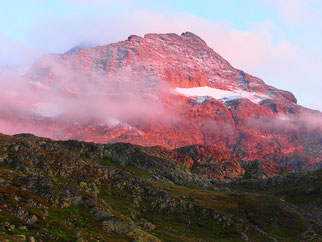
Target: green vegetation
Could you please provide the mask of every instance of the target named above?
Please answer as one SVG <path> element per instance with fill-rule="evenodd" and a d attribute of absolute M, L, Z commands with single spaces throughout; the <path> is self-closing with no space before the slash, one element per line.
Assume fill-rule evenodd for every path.
<path fill-rule="evenodd" d="M 133 174 L 138 176 L 139 177 L 143 178 L 147 178 L 152 175 L 151 174 L 150 172 L 143 169 L 141 169 L 132 165 L 121 165 L 115 162 L 113 162 L 107 158 L 105 158 L 101 160 L 98 162 L 102 165 L 107 166 L 112 166 L 118 168 L 122 170 Z"/>
<path fill-rule="evenodd" d="M 195 174 L 160 154 L 155 155 L 144 148 L 125 144 L 107 146 L 74 142 L 56 142 L 31 136 L 15 137 L 3 136 L 0 141 L 0 241 L 35 240 L 51 241 L 55 240 L 70 241 L 82 240 L 93 241 L 198 241 L 246 241 L 319 241 L 322 237 L 322 229 L 319 218 L 321 214 L 321 175 L 321 171 L 298 173 L 291 173 L 278 177 L 263 179 L 243 179 L 228 183 L 218 181 L 213 183 Z M 257 171 L 253 172 L 250 164 L 245 176 L 251 178 Z"/>

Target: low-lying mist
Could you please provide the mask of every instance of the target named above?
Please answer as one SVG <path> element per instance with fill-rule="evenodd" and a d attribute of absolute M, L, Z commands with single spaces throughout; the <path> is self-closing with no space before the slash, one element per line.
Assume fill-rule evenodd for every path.
<path fill-rule="evenodd" d="M 317 111 L 313 111 L 305 110 L 305 112 L 301 112 L 296 114 L 279 114 L 273 117 L 262 117 L 256 118 L 252 117 L 246 120 L 246 125 L 250 128 L 254 128 L 262 132 L 267 133 L 280 134 L 293 132 L 302 133 L 309 133 L 322 134 L 322 115 Z"/>
<path fill-rule="evenodd" d="M 150 85 L 132 82 L 130 74 L 123 72 L 114 73 L 113 76 L 108 76 L 96 70 L 74 70 L 63 65 L 59 61 L 56 56 L 51 57 L 46 57 L 47 63 L 41 63 L 47 67 L 36 71 L 33 69 L 28 73 L 22 76 L 17 75 L 14 73 L 8 73 L 0 75 L 0 132 L 11 134 L 26 132 L 30 132 L 39 135 L 52 137 L 45 128 L 51 123 L 58 123 L 62 126 L 76 124 L 82 127 L 98 125 L 114 126 L 120 123 L 157 122 L 165 122 L 170 123 L 176 120 L 176 115 L 164 107 L 159 100 L 164 93 L 169 93 L 170 87 L 164 82 L 155 78 L 144 82 Z M 42 123 L 46 124 L 44 129 Z M 48 71 L 43 74 L 43 70 Z M 54 132 L 58 132 L 56 127 Z"/>

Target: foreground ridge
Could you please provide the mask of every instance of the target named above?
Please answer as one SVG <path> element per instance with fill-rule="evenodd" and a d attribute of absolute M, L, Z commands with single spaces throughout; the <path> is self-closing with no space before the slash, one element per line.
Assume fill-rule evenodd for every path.
<path fill-rule="evenodd" d="M 98 144 L 73 141 L 55 141 L 26 134 L 12 136 L 0 135 L 0 240 L 43 240 L 94 240 L 117 241 L 131 240 L 138 241 L 196 241 L 239 240 L 243 241 L 266 240 L 318 241 L 322 239 L 321 217 L 322 213 L 321 189 L 322 171 L 284 173 L 280 176 L 263 179 L 260 162 L 244 163 L 213 147 L 197 146 L 183 147 L 174 151 L 159 147 L 143 147 L 136 145 L 122 143 L 110 144 Z M 226 158 L 230 162 L 237 162 L 243 171 L 238 177 L 216 177 L 225 166 L 216 165 L 211 170 L 213 175 L 204 176 L 202 171 L 212 164 L 224 162 Z M 213 161 L 207 163 L 199 154 L 200 149 L 205 154 L 214 153 Z"/>

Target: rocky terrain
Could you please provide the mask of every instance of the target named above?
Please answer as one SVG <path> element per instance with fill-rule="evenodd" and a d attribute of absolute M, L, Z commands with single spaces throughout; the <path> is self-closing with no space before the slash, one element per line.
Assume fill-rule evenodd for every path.
<path fill-rule="evenodd" d="M 79 46 L 63 54 L 47 55 L 39 59 L 24 77 L 35 92 L 33 96 L 44 97 L 44 100 L 30 103 L 31 115 L 28 111 L 24 101 L 23 114 L 19 116 L 11 112 L 9 116 L 1 113 L 0 121 L 10 123 L 11 133 L 19 133 L 23 130 L 51 138 L 62 140 L 73 139 L 101 143 L 125 142 L 145 146 L 160 146 L 172 149 L 192 145 L 215 146 L 230 153 L 230 156 L 247 161 L 259 160 L 266 163 L 269 167 L 276 166 L 271 171 L 275 174 L 279 165 L 291 170 L 305 170 L 320 167 L 322 154 L 322 116 L 320 112 L 299 106 L 293 94 L 267 85 L 260 79 L 234 68 L 200 38 L 192 33 L 186 32 L 181 35 L 173 34 L 148 34 L 143 37 L 131 36 L 126 40 L 104 46 L 89 48 Z M 232 158 L 230 165 L 233 173 L 242 173 L 239 166 Z M 197 163 L 204 165 L 204 160 L 198 158 Z M 20 125 L 24 128 L 15 131 Z M 193 165 L 193 161 L 185 161 Z M 201 174 L 204 169 L 199 167 Z"/>
<path fill-rule="evenodd" d="M 183 147 L 173 150 L 157 146 L 147 147 L 124 143 L 106 144 L 98 144 L 73 141 L 55 141 L 26 134 L 12 136 L 0 135 L 0 241 L 194 241 L 322 241 L 322 212 L 322 171 L 286 172 L 285 168 L 260 161 L 246 162 L 236 158 L 228 152 L 211 146 L 197 145 Z M 269 168 L 282 176 L 269 177 L 266 173 Z"/>

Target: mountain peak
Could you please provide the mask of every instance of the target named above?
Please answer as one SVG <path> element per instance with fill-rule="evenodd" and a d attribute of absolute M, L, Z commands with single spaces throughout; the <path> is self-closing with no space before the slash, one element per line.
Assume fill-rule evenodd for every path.
<path fill-rule="evenodd" d="M 191 32 L 185 32 L 181 34 L 181 37 L 186 40 L 189 40 L 194 43 L 202 45 L 207 45 L 205 41 L 197 35 Z"/>
<path fill-rule="evenodd" d="M 128 37 L 128 41 L 138 41 L 142 39 L 142 37 L 135 35 L 131 35 Z"/>
<path fill-rule="evenodd" d="M 164 41 L 176 41 L 180 42 L 183 41 L 187 41 L 195 45 L 199 45 L 204 47 L 208 47 L 205 41 L 197 35 L 191 32 L 185 32 L 180 35 L 179 35 L 175 33 L 168 33 L 164 34 L 150 33 L 144 35 L 144 39 L 160 40 L 160 39 Z M 133 36 L 128 37 L 131 38 L 133 38 Z M 138 36 L 135 36 L 135 38 L 138 38 Z"/>
<path fill-rule="evenodd" d="M 49 90 L 61 87 L 65 96 L 88 96 L 88 87 L 97 86 L 91 94 L 104 93 L 104 97 L 113 90 L 119 95 L 130 86 L 137 92 L 127 91 L 139 99 L 132 103 L 125 98 L 125 104 L 118 105 L 113 98 L 108 97 L 103 104 L 93 96 L 93 109 L 100 107 L 96 113 L 104 112 L 104 117 L 95 116 L 88 127 L 88 115 L 76 110 L 84 120 L 69 118 L 71 123 L 66 124 L 66 132 L 59 132 L 52 131 L 50 137 L 60 139 L 72 138 L 103 143 L 112 142 L 124 142 L 150 146 L 158 145 L 173 148 L 196 144 L 216 146 L 230 151 L 239 158 L 245 160 L 263 160 L 283 164 L 295 169 L 312 165 L 321 161 L 320 145 L 321 126 L 311 123 L 311 119 L 320 119 L 322 115 L 318 113 L 311 117 L 310 111 L 296 104 L 296 100 L 293 94 L 267 85 L 262 80 L 233 67 L 212 49 L 195 33 L 185 32 L 180 35 L 173 33 L 162 34 L 152 33 L 142 36 L 130 35 L 128 40 L 88 49 L 55 57 L 50 61 L 38 61 L 29 73 L 30 83 L 36 85 L 45 83 Z M 136 110 L 144 109 L 141 115 L 129 113 L 129 108 Z M 44 121 L 49 110 L 40 111 Z M 68 113 L 68 109 L 61 107 L 62 113 Z M 153 121 L 147 121 L 147 116 L 153 116 Z M 99 74 L 99 78 L 92 77 L 92 73 Z M 60 129 L 62 123 L 56 123 Z M 62 133 L 62 137 L 56 134 Z"/>

